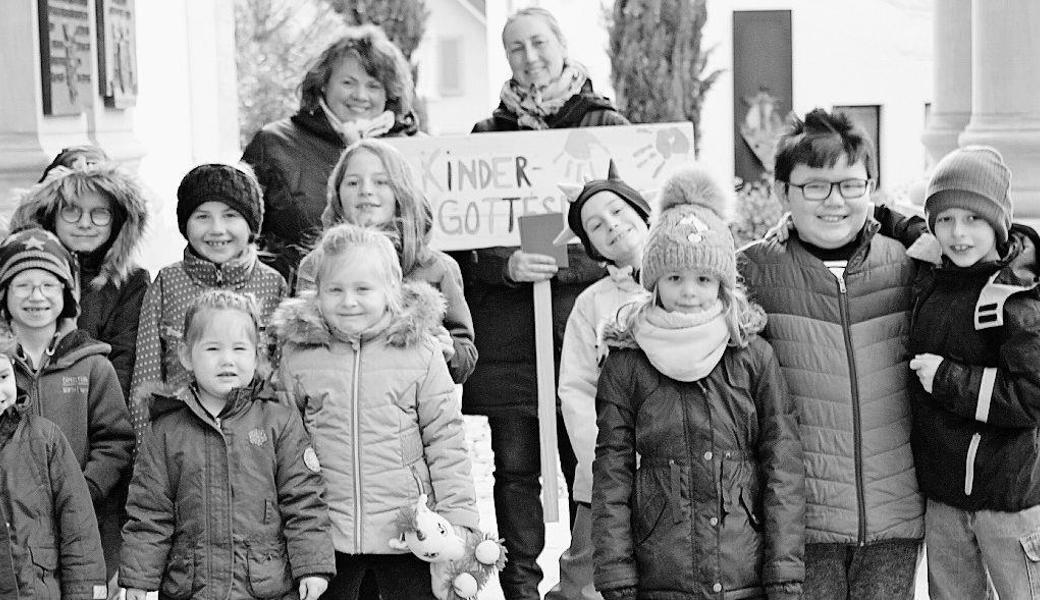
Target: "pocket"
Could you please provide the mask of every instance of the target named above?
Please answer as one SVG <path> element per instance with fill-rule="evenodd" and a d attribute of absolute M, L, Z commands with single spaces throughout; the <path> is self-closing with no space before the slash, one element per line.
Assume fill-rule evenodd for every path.
<path fill-rule="evenodd" d="M 762 533 L 764 530 L 764 524 L 755 509 L 755 504 L 754 499 L 746 488 L 741 488 L 740 493 L 740 503 L 746 514 L 749 523 L 755 532 Z"/>
<path fill-rule="evenodd" d="M 280 598 L 290 593 L 293 586 L 284 543 L 264 543 L 249 546 L 247 553 L 247 563 L 249 586 L 252 596 L 259 599 Z"/>
<path fill-rule="evenodd" d="M 183 600 L 191 597 L 194 583 L 194 552 L 192 548 L 181 546 L 175 546 L 170 552 L 161 584 L 161 594 L 175 600 Z"/>
<path fill-rule="evenodd" d="M 413 427 L 400 433 L 402 465 L 407 466 L 419 460 L 423 457 L 423 445 L 420 433 L 417 427 Z"/>
<path fill-rule="evenodd" d="M 632 529 L 634 546 L 641 546 L 649 540 L 662 521 L 667 505 L 666 499 L 667 491 L 658 479 L 658 474 L 655 470 L 647 469 L 637 471 L 634 518 Z"/>
<path fill-rule="evenodd" d="M 30 546 L 31 559 L 34 566 L 34 572 L 36 583 L 43 593 L 37 594 L 38 597 L 49 598 L 60 598 L 60 589 L 55 575 L 58 565 L 58 558 L 57 549 L 52 546 Z"/>
<path fill-rule="evenodd" d="M 1025 568 L 1028 578 L 1030 593 L 1030 598 L 1034 600 L 1040 600 L 1040 531 L 1035 531 L 1029 535 L 1019 539 L 1024 554 Z"/>

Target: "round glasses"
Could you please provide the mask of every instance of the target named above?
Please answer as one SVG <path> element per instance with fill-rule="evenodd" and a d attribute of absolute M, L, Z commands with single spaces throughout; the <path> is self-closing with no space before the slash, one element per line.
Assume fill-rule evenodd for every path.
<path fill-rule="evenodd" d="M 66 222 L 72 224 L 78 223 L 84 214 L 84 210 L 80 205 L 69 203 L 63 205 L 59 212 L 61 219 Z M 101 207 L 90 209 L 89 214 L 90 221 L 96 226 L 104 226 L 112 223 L 112 213 L 109 209 Z"/>
<path fill-rule="evenodd" d="M 853 178 L 835 182 L 819 180 L 813 180 L 803 184 L 786 183 L 788 188 L 798 188 L 807 201 L 823 201 L 830 197 L 836 186 L 842 198 L 848 200 L 860 198 L 872 190 L 874 181 L 869 179 L 857 179 Z"/>

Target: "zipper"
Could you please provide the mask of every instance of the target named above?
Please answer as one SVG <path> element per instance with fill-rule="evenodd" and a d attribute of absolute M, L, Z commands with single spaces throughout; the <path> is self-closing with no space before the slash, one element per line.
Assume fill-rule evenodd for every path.
<path fill-rule="evenodd" d="M 361 498 L 362 493 L 360 459 L 360 430 L 358 421 L 360 412 L 358 407 L 359 397 L 360 353 L 360 340 L 352 340 L 351 344 L 354 350 L 354 358 L 351 405 L 352 415 L 352 442 L 354 477 L 355 511 L 355 553 L 360 554 L 362 550 L 361 538 L 362 534 L 362 522 L 363 516 Z"/>
<path fill-rule="evenodd" d="M 858 518 L 858 545 L 863 546 L 866 542 L 866 516 L 865 495 L 863 479 L 862 432 L 862 422 L 857 373 L 851 334 L 847 289 L 844 277 L 837 278 L 839 293 L 839 302 L 842 330 L 845 343 L 849 369 L 852 405 L 854 436 L 854 463 L 855 469 Z"/>

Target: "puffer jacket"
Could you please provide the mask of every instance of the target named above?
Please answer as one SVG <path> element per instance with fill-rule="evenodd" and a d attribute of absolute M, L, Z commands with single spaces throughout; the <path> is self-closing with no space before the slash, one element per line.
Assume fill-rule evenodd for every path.
<path fill-rule="evenodd" d="M 58 427 L 29 410 L 28 398 L 24 398 L 0 415 L 0 510 L 7 527 L 0 531 L 0 597 L 15 600 L 102 600 L 107 597 L 105 571 L 97 525 L 87 485 L 75 456 Z"/>
<path fill-rule="evenodd" d="M 447 302 L 443 323 L 453 341 L 454 354 L 448 362 L 448 367 L 453 381 L 458 384 L 464 383 L 472 372 L 477 360 L 472 318 L 463 291 L 462 277 L 458 264 L 448 254 L 431 249 L 429 259 L 404 275 L 405 280 L 414 281 L 425 281 L 443 294 Z M 313 250 L 299 264 L 295 294 L 314 289 L 315 284 L 316 256 Z"/>
<path fill-rule="evenodd" d="M 279 368 L 279 382 L 299 406 L 324 470 L 335 550 L 350 554 L 394 554 L 404 552 L 390 548 L 388 541 L 399 534 L 395 523 L 400 508 L 414 504 L 421 490 L 429 494 L 433 509 L 453 524 L 476 529 L 478 525 L 474 488 L 458 401 L 440 347 L 430 334 L 442 321 L 444 301 L 438 292 L 424 282 L 405 283 L 404 312 L 381 328 L 350 342 L 333 335 L 324 321 L 312 294 L 283 302 L 272 318 L 271 327 L 282 350 Z"/>
<path fill-rule="evenodd" d="M 268 124 L 257 133 L 243 151 L 242 160 L 252 166 L 264 191 L 265 213 L 260 239 L 261 258 L 280 273 L 290 285 L 294 285 L 297 265 L 321 233 L 321 215 L 326 203 L 327 179 L 345 147 L 343 140 L 329 123 L 322 109 L 318 108 L 312 111 L 301 110 L 291 117 Z M 410 114 L 397 116 L 395 123 L 385 136 L 411 136 L 418 132 L 415 116 Z"/>
<path fill-rule="evenodd" d="M 157 395 L 150 404 L 155 421 L 140 454 L 130 488 L 119 581 L 122 587 L 160 591 L 160 598 L 210 600 L 298 598 L 298 579 L 307 576 L 331 577 L 336 573 L 320 468 L 296 410 L 265 389 L 259 378 L 250 386 L 233 390 L 223 410 L 215 419 L 201 406 L 193 386 L 168 395 Z"/>
<path fill-rule="evenodd" d="M 585 289 L 577 298 L 567 322 L 561 355 L 558 394 L 567 433 L 577 459 L 572 495 L 576 502 L 591 503 L 592 485 L 592 465 L 595 454 L 596 436 L 596 392 L 602 358 L 606 355 L 606 349 L 601 342 L 601 335 L 606 324 L 617 316 L 620 308 L 627 304 L 646 297 L 648 293 L 631 275 L 631 270 L 608 267 L 609 275 Z"/>
<path fill-rule="evenodd" d="M 80 309 L 77 326 L 94 338 L 111 346 L 109 358 L 116 372 L 125 398 L 129 398 L 131 378 L 135 359 L 140 310 L 150 279 L 149 273 L 137 265 L 135 257 L 149 221 L 146 194 L 138 180 L 114 164 L 104 163 L 81 170 L 80 175 L 111 191 L 108 198 L 120 208 L 125 217 L 120 227 L 112 232 L 109 240 L 93 253 L 75 253 L 79 267 Z M 59 190 L 64 178 L 53 174 L 49 179 L 35 187 L 24 197 L 11 218 L 11 230 L 16 231 L 38 226 L 56 234 L 55 224 L 61 201 Z"/>
<path fill-rule="evenodd" d="M 1036 444 L 1040 434 L 1040 291 L 1036 278 L 1020 279 L 1009 266 L 1022 250 L 1021 235 L 1013 230 L 1011 250 L 1000 260 L 959 268 L 949 263 L 924 273 L 918 285 L 911 332 L 911 354 L 930 353 L 943 357 L 928 394 L 915 379 L 913 446 L 920 488 L 927 497 L 966 511 L 984 510 L 1014 512 L 1040 505 L 1040 450 Z"/>
<path fill-rule="evenodd" d="M 794 236 L 785 242 L 761 241 L 742 249 L 738 263 L 752 299 L 765 309 L 769 321 L 763 334 L 772 344 L 799 412 L 807 482 L 807 543 L 868 543 L 881 540 L 922 538 L 924 504 L 918 489 L 910 443 L 911 374 L 908 367 L 907 340 L 916 266 L 898 241 L 875 235 L 879 224 L 870 220 L 860 236 L 860 244 L 849 261 L 841 281 Z"/>
<path fill-rule="evenodd" d="M 607 326 L 606 339 L 612 348 L 603 368 L 596 395 L 598 429 L 592 500 L 595 586 L 599 591 L 636 589 L 638 599 L 682 600 L 762 597 L 799 599 L 804 573 L 804 472 L 795 409 L 770 345 L 754 334 L 745 347 L 729 346 L 707 377 L 691 382 L 678 381 L 657 370 L 631 332 L 631 326 L 619 331 Z"/>

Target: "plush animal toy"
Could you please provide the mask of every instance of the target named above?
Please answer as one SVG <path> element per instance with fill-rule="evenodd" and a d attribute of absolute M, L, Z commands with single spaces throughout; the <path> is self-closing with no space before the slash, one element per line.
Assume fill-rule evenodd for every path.
<path fill-rule="evenodd" d="M 421 560 L 431 563 L 431 578 L 434 595 L 440 600 L 473 600 L 492 575 L 502 569 L 506 561 L 506 551 L 500 541 L 489 535 L 472 533 L 464 539 L 457 534 L 453 526 L 443 517 L 432 511 L 427 504 L 427 495 L 421 492 L 415 506 L 401 508 L 397 522 L 400 535 L 388 541 L 391 548 L 410 551 Z"/>

